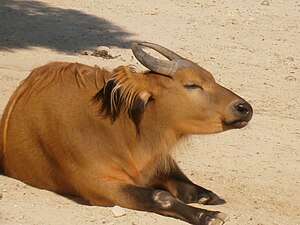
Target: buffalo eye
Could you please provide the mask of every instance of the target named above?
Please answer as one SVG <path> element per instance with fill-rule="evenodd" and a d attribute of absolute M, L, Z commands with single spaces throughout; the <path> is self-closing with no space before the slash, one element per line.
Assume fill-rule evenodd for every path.
<path fill-rule="evenodd" d="M 187 89 L 198 89 L 198 88 L 203 90 L 203 87 L 199 85 L 195 84 L 188 84 L 183 86 Z"/>

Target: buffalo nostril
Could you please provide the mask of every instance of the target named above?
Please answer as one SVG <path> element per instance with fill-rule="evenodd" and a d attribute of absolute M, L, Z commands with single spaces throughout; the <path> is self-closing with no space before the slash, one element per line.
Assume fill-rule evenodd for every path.
<path fill-rule="evenodd" d="M 235 106 L 235 109 L 241 113 L 244 114 L 248 114 L 249 112 L 248 108 L 244 106 L 246 105 L 243 104 L 239 104 Z"/>
<path fill-rule="evenodd" d="M 252 108 L 250 104 L 246 102 L 240 102 L 236 104 L 235 103 L 234 107 L 239 113 L 245 116 L 251 116 L 252 112 Z"/>

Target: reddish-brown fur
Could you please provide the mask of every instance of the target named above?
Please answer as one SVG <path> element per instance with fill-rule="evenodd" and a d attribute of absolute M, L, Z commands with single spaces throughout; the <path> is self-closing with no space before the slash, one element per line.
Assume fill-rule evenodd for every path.
<path fill-rule="evenodd" d="M 180 71 L 172 78 L 153 73 L 137 73 L 129 67 L 119 67 L 111 73 L 96 66 L 92 67 L 76 63 L 67 63 L 55 62 L 34 69 L 30 75 L 18 88 L 10 99 L 2 117 L 0 131 L 0 164 L 6 174 L 31 185 L 63 194 L 79 196 L 96 205 L 109 206 L 117 204 L 132 208 L 144 209 L 137 206 L 136 201 L 126 199 L 126 195 L 116 196 L 123 190 L 119 184 L 130 185 L 142 188 L 154 187 L 156 185 L 163 186 L 176 196 L 177 190 L 172 191 L 174 185 L 163 179 L 176 165 L 169 153 L 178 140 L 189 134 L 200 134 L 221 132 L 230 128 L 228 124 L 236 119 L 231 109 L 231 105 L 242 99 L 225 88 L 216 84 L 211 74 L 205 70 L 197 71 L 191 68 L 187 68 Z M 205 91 L 200 90 L 190 90 L 183 87 L 193 83 L 201 85 Z M 104 100 L 112 89 L 107 86 L 109 82 L 115 88 L 109 99 Z M 173 212 L 166 213 L 161 213 L 170 215 L 177 214 Z"/>

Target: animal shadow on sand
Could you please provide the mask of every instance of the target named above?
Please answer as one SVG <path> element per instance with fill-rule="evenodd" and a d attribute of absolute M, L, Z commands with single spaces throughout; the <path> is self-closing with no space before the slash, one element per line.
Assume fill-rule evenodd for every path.
<path fill-rule="evenodd" d="M 6 50 L 27 48 L 34 47 L 43 47 L 67 53 L 77 52 L 94 48 L 98 46 L 113 46 L 123 48 L 130 48 L 130 42 L 127 40 L 133 35 L 125 31 L 120 27 L 102 18 L 91 15 L 72 9 L 64 9 L 53 7 L 45 3 L 33 1 L 0 0 L 0 50 Z"/>

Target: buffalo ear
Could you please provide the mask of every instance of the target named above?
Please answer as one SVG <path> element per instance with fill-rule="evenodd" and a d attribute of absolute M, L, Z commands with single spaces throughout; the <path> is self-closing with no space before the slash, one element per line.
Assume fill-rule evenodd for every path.
<path fill-rule="evenodd" d="M 137 133 L 139 134 L 140 128 L 140 123 L 143 115 L 145 111 L 146 106 L 149 100 L 153 99 L 149 91 L 147 91 L 147 86 L 144 79 L 143 80 L 142 75 L 138 75 L 129 68 L 122 66 L 114 70 L 113 74 L 107 81 L 102 89 L 95 95 L 93 99 L 100 104 L 100 111 L 104 118 L 109 118 L 112 123 L 119 117 L 122 112 L 126 113 L 133 122 L 136 128 Z"/>
<path fill-rule="evenodd" d="M 145 91 L 143 91 L 138 95 L 133 103 L 132 107 L 128 110 L 129 118 L 132 119 L 132 120 L 135 125 L 138 135 L 140 132 L 140 125 L 142 117 L 145 111 L 147 105 L 149 101 L 153 100 L 152 96 L 149 92 Z"/>
<path fill-rule="evenodd" d="M 121 97 L 121 93 L 119 89 L 117 89 L 113 93 L 113 89 L 117 86 L 117 82 L 113 79 L 109 79 L 106 83 L 102 89 L 94 96 L 94 101 L 100 103 L 100 112 L 103 116 L 104 118 L 108 118 L 113 122 L 116 120 L 119 115 L 121 111 L 122 104 Z"/>

